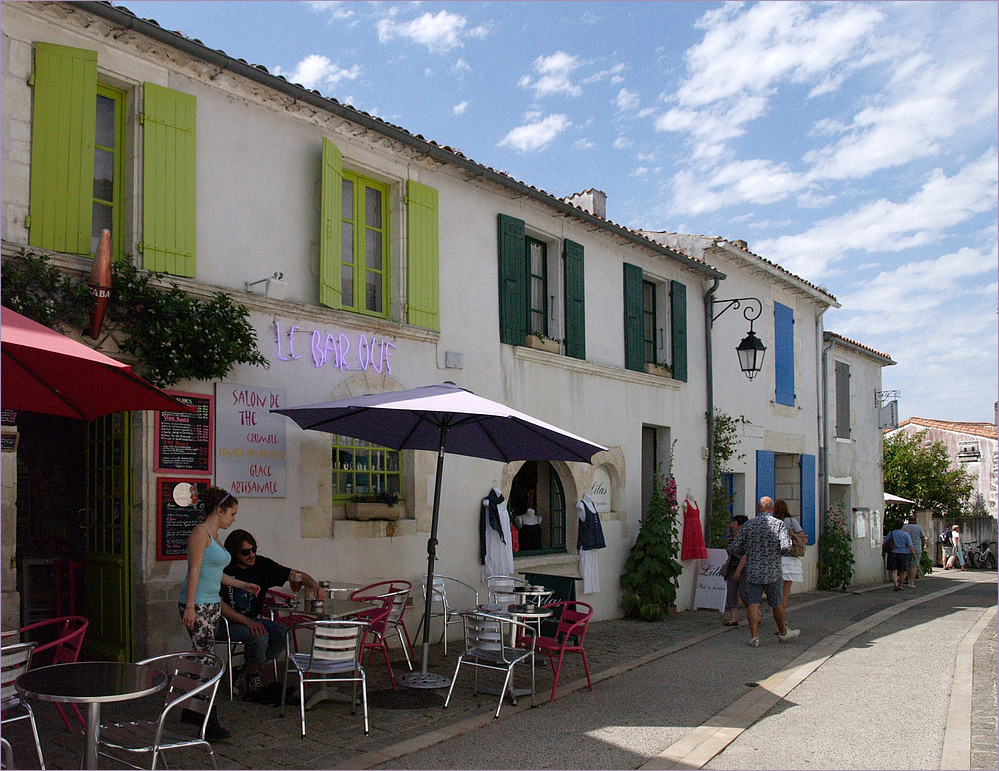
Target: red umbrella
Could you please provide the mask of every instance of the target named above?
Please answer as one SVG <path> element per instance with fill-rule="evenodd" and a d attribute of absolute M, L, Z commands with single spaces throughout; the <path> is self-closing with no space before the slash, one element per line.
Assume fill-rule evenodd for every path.
<path fill-rule="evenodd" d="M 51 414 L 90 421 L 105 414 L 129 410 L 161 410 L 193 412 L 194 408 L 179 402 L 133 373 L 130 367 L 23 316 L 3 306 L 0 310 L 0 350 L 3 359 L 0 368 L 1 400 L 4 408 Z"/>

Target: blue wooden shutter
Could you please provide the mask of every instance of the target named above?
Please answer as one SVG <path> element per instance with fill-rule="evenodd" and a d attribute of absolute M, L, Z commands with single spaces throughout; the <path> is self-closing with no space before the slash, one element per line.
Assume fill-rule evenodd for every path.
<path fill-rule="evenodd" d="M 756 453 L 756 500 L 753 507 L 754 512 L 756 508 L 755 504 L 764 496 L 775 498 L 775 453 L 771 451 L 758 450 Z"/>
<path fill-rule="evenodd" d="M 321 305 L 338 310 L 341 306 L 341 247 L 343 175 L 342 168 L 342 154 L 330 140 L 324 137 L 322 142 L 321 196 L 320 209 L 320 274 L 319 299 Z"/>
<path fill-rule="evenodd" d="M 189 277 L 196 277 L 196 96 L 145 82 L 144 89 L 143 135 L 143 231 L 141 245 L 144 269 Z"/>
<path fill-rule="evenodd" d="M 816 532 L 817 528 L 816 517 L 816 459 L 815 455 L 801 454 L 800 459 L 801 520 L 801 525 L 808 536 L 808 540 L 810 544 L 816 543 Z"/>
<path fill-rule="evenodd" d="M 29 216 L 29 244 L 43 249 L 87 256 L 91 251 L 97 75 L 97 52 L 40 42 L 35 44 L 34 70 L 30 81 L 33 87 Z"/>
<path fill-rule="evenodd" d="M 671 319 L 672 371 L 673 378 L 679 381 L 686 382 L 688 378 L 687 359 L 687 312 L 686 289 L 685 285 L 677 281 L 671 281 L 670 292 L 671 301 L 670 306 Z"/>
<path fill-rule="evenodd" d="M 624 263 L 624 327 L 625 367 L 631 370 L 644 372 L 643 307 L 643 276 L 641 268 L 635 265 Z"/>
<path fill-rule="evenodd" d="M 775 399 L 778 404 L 793 406 L 795 402 L 795 370 L 793 316 L 793 309 L 775 302 L 774 311 L 775 338 L 774 342 L 775 378 L 776 383 L 775 394 Z"/>
<path fill-rule="evenodd" d="M 501 342 L 514 345 L 524 345 L 529 326 L 528 271 L 524 221 L 500 213 L 498 220 L 499 284 L 499 308 L 500 336 Z"/>
<path fill-rule="evenodd" d="M 584 250 L 582 245 L 566 239 L 564 243 L 565 267 L 565 351 L 567 356 L 585 360 L 585 310 L 584 287 Z"/>
<path fill-rule="evenodd" d="M 407 320 L 410 324 L 433 330 L 439 330 L 439 241 L 438 190 L 408 179 L 406 203 L 407 209 Z"/>

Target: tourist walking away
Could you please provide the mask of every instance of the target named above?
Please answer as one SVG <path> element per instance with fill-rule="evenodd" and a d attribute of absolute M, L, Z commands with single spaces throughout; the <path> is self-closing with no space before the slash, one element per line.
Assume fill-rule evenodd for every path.
<path fill-rule="evenodd" d="M 951 548 L 952 552 L 948 562 L 945 566 L 947 569 L 959 567 L 962 571 L 966 569 L 961 534 L 959 525 L 956 524 L 951 527 Z"/>
<path fill-rule="evenodd" d="M 317 599 L 325 600 L 325 590 L 306 572 L 284 566 L 269 558 L 257 554 L 257 541 L 247 530 L 237 529 L 229 534 L 223 546 L 233 559 L 223 570 L 224 574 L 260 588 L 255 595 L 236 586 L 225 586 L 222 590 L 222 614 L 228 621 L 231 640 L 243 643 L 245 666 L 236 681 L 237 690 L 251 699 L 264 688 L 262 673 L 268 663 L 277 658 L 284 651 L 286 627 L 278 622 L 261 617 L 267 589 L 279 587 L 289 582 L 293 574 L 300 574 L 302 584 L 310 587 Z"/>
<path fill-rule="evenodd" d="M 943 554 L 942 561 L 944 571 L 950 568 L 951 557 L 953 556 L 952 540 L 952 527 L 947 525 L 939 536 Z"/>
<path fill-rule="evenodd" d="M 738 605 L 741 596 L 745 595 L 746 576 L 744 570 L 740 571 L 740 581 L 734 578 L 737 569 L 745 564 L 745 556 L 737 556 L 732 553 L 730 543 L 728 559 L 723 574 L 726 580 L 726 608 L 730 615 L 729 620 L 723 622 L 724 626 L 739 626 Z M 729 525 L 733 540 L 748 520 L 747 516 L 739 514 L 733 517 Z"/>
<path fill-rule="evenodd" d="M 917 522 L 917 518 L 915 513 L 909 513 L 907 518 L 908 522 L 902 527 L 910 536 L 915 552 L 915 558 L 911 560 L 909 564 L 906 578 L 903 584 L 915 589 L 915 581 L 919 574 L 919 565 L 922 554 L 925 548 L 926 535 L 923 529 Z"/>
<path fill-rule="evenodd" d="M 902 519 L 897 519 L 892 522 L 892 530 L 885 537 L 883 544 L 888 547 L 887 560 L 887 568 L 890 573 L 894 591 L 901 591 L 901 580 L 907 573 L 910 558 L 915 557 L 915 550 L 912 543 L 912 539 L 906 531 L 902 529 Z"/>
<path fill-rule="evenodd" d="M 221 617 L 221 585 L 232 586 L 254 595 L 260 592 L 259 586 L 239 580 L 223 573 L 231 558 L 219 539 L 218 531 L 228 529 L 234 523 L 238 509 L 238 500 L 221 488 L 213 486 L 208 488 L 202 497 L 206 513 L 204 520 L 191 531 L 188 540 L 188 569 L 181 586 L 178 603 L 182 622 L 189 632 L 194 650 L 206 653 L 214 653 L 216 631 Z M 229 737 L 231 733 L 221 726 L 217 713 L 217 707 L 213 706 L 205 734 L 208 740 L 221 740 Z M 197 714 L 184 712 L 182 720 L 198 722 Z"/>
<path fill-rule="evenodd" d="M 774 501 L 769 497 L 762 497 L 758 503 L 758 515 L 743 526 L 733 541 L 732 553 L 746 557 L 744 568 L 738 568 L 734 577 L 737 581 L 745 571 L 747 583 L 746 587 L 747 617 L 750 633 L 749 646 L 759 647 L 758 629 L 762 616 L 760 605 L 764 593 L 771 608 L 777 628 L 776 634 L 780 642 L 787 642 L 799 636 L 800 629 L 787 629 L 782 601 L 783 595 L 783 576 L 781 556 L 793 554 L 793 542 L 787 529 L 781 521 L 773 517 Z"/>
<path fill-rule="evenodd" d="M 783 555 L 781 558 L 783 583 L 782 602 L 786 618 L 787 606 L 792 582 L 804 582 L 803 569 L 798 555 Z M 802 532 L 801 525 L 791 517 L 788 505 L 783 499 L 777 499 L 774 506 L 774 517 L 782 521 L 793 539 L 793 533 Z"/>

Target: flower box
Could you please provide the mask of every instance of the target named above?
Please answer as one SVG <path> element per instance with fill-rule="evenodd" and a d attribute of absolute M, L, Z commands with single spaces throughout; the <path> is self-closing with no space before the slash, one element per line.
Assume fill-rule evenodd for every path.
<path fill-rule="evenodd" d="M 346 502 L 345 507 L 345 513 L 346 519 L 363 521 L 376 520 L 386 520 L 393 521 L 404 519 L 406 515 L 405 504 L 401 503 L 390 505 L 383 502 Z"/>
<path fill-rule="evenodd" d="M 525 346 L 527 347 L 552 353 L 559 353 L 559 349 L 560 341 L 552 338 L 541 337 L 535 334 L 528 334 L 525 339 Z"/>
<path fill-rule="evenodd" d="M 671 368 L 665 364 L 659 364 L 645 363 L 645 373 L 655 375 L 662 377 L 670 378 L 672 377 Z"/>

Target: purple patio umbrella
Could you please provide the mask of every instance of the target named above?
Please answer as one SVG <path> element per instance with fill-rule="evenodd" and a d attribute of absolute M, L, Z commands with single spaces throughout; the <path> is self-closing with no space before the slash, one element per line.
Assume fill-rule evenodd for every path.
<path fill-rule="evenodd" d="M 556 460 L 590 462 L 593 454 L 608 449 L 493 401 L 479 396 L 450 382 L 441 385 L 425 386 L 407 390 L 348 398 L 320 404 L 272 410 L 291 418 L 303 428 L 358 438 L 396 450 L 433 450 L 438 453 L 431 533 L 428 542 L 427 588 L 433 586 L 444 452 L 504 462 L 519 460 Z M 421 671 L 407 674 L 399 681 L 411 688 L 442 688 L 451 684 L 447 677 L 427 672 L 430 640 L 429 624 L 424 624 L 422 662 Z M 433 594 L 430 590 L 426 593 L 425 614 L 429 619 Z"/>

